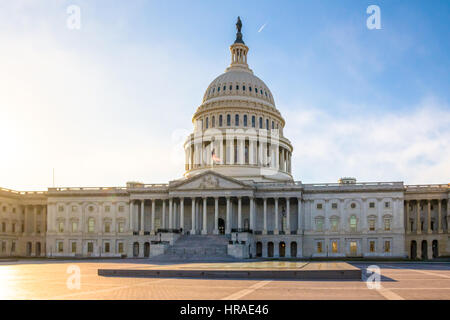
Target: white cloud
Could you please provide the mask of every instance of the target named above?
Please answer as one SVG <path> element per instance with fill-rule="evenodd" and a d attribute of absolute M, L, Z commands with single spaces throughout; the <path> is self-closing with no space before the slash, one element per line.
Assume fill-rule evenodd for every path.
<path fill-rule="evenodd" d="M 314 108 L 301 107 L 299 111 L 285 113 L 287 124 L 285 134 L 294 144 L 293 166 L 295 178 L 306 182 L 333 182 L 343 176 L 354 176 L 361 181 L 404 181 L 409 184 L 438 183 L 448 183 L 450 179 L 450 106 L 440 104 L 433 99 L 426 99 L 421 103 L 411 108 L 409 113 L 382 113 L 360 114 L 356 113 L 340 116 Z"/>

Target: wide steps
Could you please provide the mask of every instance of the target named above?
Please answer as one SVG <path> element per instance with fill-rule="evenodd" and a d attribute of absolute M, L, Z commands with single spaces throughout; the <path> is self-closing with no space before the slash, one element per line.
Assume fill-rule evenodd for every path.
<path fill-rule="evenodd" d="M 223 260 L 234 259 L 227 255 L 227 246 L 229 239 L 223 235 L 183 235 L 176 241 L 174 245 L 170 246 L 163 255 L 152 258 L 152 260 L 170 260 L 168 261 L 183 260 Z"/>

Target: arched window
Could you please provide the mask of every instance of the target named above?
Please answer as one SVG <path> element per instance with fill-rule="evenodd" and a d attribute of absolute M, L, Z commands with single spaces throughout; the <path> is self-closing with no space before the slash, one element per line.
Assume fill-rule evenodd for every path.
<path fill-rule="evenodd" d="M 236 85 L 236 90 L 239 90 L 239 85 Z"/>
<path fill-rule="evenodd" d="M 214 129 L 215 125 L 215 116 L 212 116 L 211 123 L 211 127 L 213 127 Z"/>
<path fill-rule="evenodd" d="M 269 119 L 266 119 L 266 129 L 269 129 Z"/>
<path fill-rule="evenodd" d="M 226 91 L 226 85 L 223 86 L 223 91 Z"/>
<path fill-rule="evenodd" d="M 206 129 L 208 129 L 209 125 L 209 119 L 210 118 L 206 117 Z"/>
<path fill-rule="evenodd" d="M 247 127 L 247 115 L 244 115 L 243 122 L 244 120 L 244 126 Z"/>
<path fill-rule="evenodd" d="M 262 128 L 263 126 L 263 120 L 261 116 L 259 119 L 259 128 Z"/>
<path fill-rule="evenodd" d="M 235 125 L 238 126 L 239 126 L 239 116 L 237 113 L 235 116 Z"/>
<path fill-rule="evenodd" d="M 252 119 L 252 127 L 255 128 L 255 117 L 253 114 Z"/>
<path fill-rule="evenodd" d="M 274 129 L 274 121 L 272 121 L 272 129 Z"/>
<path fill-rule="evenodd" d="M 89 218 L 88 221 L 88 232 L 94 232 L 95 230 L 95 222 L 94 218 Z"/>
<path fill-rule="evenodd" d="M 230 92 L 232 89 L 232 85 L 230 85 L 229 88 Z"/>
<path fill-rule="evenodd" d="M 246 91 L 246 88 L 244 84 L 243 89 L 243 91 Z"/>
<path fill-rule="evenodd" d="M 356 232 L 357 226 L 357 221 L 356 216 L 352 215 L 350 218 L 350 229 L 352 232 Z"/>
<path fill-rule="evenodd" d="M 218 90 L 217 88 L 218 94 L 220 91 L 220 86 L 218 86 Z"/>
<path fill-rule="evenodd" d="M 249 90 L 251 93 L 252 91 L 252 87 L 250 85 Z"/>
<path fill-rule="evenodd" d="M 222 127 L 223 121 L 223 116 L 221 115 L 219 115 L 219 127 Z"/>
<path fill-rule="evenodd" d="M 227 126 L 230 126 L 231 124 L 231 117 L 228 113 L 227 118 Z"/>

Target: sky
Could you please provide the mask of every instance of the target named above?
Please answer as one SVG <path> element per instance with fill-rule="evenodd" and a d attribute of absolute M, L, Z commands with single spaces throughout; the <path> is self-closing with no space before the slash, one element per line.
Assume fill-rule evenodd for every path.
<path fill-rule="evenodd" d="M 284 134 L 293 144 L 292 168 L 294 179 L 306 183 L 336 182 L 340 177 L 350 176 L 362 181 L 403 181 L 407 184 L 450 183 L 450 2 L 401 0 L 389 1 L 340 0 L 318 1 L 232 1 L 138 1 L 76 0 L 66 1 L 0 0 L 0 187 L 18 190 L 45 190 L 53 185 L 60 187 L 91 186 L 125 186 L 126 182 L 163 183 L 182 177 L 184 171 L 182 141 L 193 129 L 191 119 L 210 82 L 224 71 L 230 61 L 229 46 L 235 39 L 236 16 L 242 17 L 244 42 L 249 46 L 248 62 L 250 67 L 270 88 L 277 107 L 286 121 Z M 381 29 L 368 29 L 366 21 L 371 15 L 366 12 L 368 5 L 377 5 L 380 9 Z M 80 28 L 69 28 L 73 12 L 67 10 L 72 4 L 80 9 Z"/>

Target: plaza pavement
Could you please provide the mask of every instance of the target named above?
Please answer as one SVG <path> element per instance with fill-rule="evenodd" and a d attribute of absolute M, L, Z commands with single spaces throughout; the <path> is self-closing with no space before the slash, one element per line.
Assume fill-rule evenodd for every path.
<path fill-rule="evenodd" d="M 450 263 L 408 263 L 382 262 L 376 263 L 381 269 L 381 287 L 377 289 L 368 289 L 365 281 L 309 281 L 291 281 L 266 279 L 262 280 L 196 279 L 174 279 L 102 277 L 97 275 L 97 269 L 102 268 L 112 269 L 149 267 L 148 260 L 75 260 L 71 261 L 35 260 L 0 261 L 0 299 L 158 299 L 170 300 L 185 299 L 215 299 L 219 300 L 244 299 L 306 299 L 361 299 L 368 300 L 435 299 L 443 299 L 450 300 Z M 79 267 L 81 276 L 80 289 L 67 287 L 68 278 L 73 274 L 69 273 L 71 265 Z M 350 263 L 363 270 L 363 278 L 367 268 L 371 263 Z M 158 263 L 155 268 L 168 267 Z M 281 261 L 277 266 L 283 266 Z"/>

